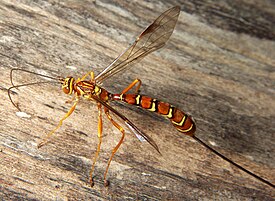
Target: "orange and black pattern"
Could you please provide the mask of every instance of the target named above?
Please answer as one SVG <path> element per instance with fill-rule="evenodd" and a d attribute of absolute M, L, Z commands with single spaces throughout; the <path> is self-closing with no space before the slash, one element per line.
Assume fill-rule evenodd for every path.
<path fill-rule="evenodd" d="M 167 117 L 176 128 L 179 131 L 187 135 L 192 136 L 194 135 L 196 128 L 195 124 L 191 117 L 182 111 L 168 103 L 157 100 L 147 96 L 136 94 L 115 94 L 111 97 L 115 100 L 122 101 L 129 104 L 138 106 L 153 112 L 155 112 L 164 116 Z"/>

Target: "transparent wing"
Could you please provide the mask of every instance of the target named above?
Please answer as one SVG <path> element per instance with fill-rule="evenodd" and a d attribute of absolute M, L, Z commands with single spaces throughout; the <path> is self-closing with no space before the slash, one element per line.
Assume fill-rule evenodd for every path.
<path fill-rule="evenodd" d="M 138 61 L 148 54 L 164 46 L 166 42 L 170 37 L 173 31 L 179 16 L 180 10 L 180 6 L 175 6 L 161 14 L 157 19 L 140 34 L 132 45 L 121 54 L 107 67 L 103 71 L 97 75 L 95 79 L 98 83 L 102 83 L 102 81 L 130 67 L 133 63 Z"/>
<path fill-rule="evenodd" d="M 149 136 L 136 127 L 130 120 L 116 110 L 105 102 L 98 97 L 94 95 L 91 95 L 92 98 L 103 105 L 103 106 L 107 108 L 114 114 L 121 119 L 122 119 L 125 124 L 130 130 L 131 131 L 135 134 L 140 136 L 150 144 L 160 153 L 159 149 L 157 145 L 153 139 Z"/>

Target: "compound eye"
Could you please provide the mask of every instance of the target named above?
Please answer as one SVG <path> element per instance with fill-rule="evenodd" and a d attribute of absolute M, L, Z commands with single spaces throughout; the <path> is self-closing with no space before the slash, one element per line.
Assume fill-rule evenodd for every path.
<path fill-rule="evenodd" d="M 69 87 L 63 86 L 65 87 L 62 87 L 63 92 L 66 94 L 68 94 L 70 92 Z"/>

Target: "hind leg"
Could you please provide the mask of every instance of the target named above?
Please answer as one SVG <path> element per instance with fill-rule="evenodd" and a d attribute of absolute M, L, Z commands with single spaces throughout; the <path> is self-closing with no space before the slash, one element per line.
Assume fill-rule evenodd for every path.
<path fill-rule="evenodd" d="M 113 119 L 109 113 L 109 111 L 105 106 L 104 111 L 107 117 L 116 128 L 120 131 L 122 135 L 119 141 L 115 147 L 113 149 L 110 157 L 108 161 L 108 162 L 104 175 L 104 185 L 107 186 L 109 185 L 109 183 L 106 178 L 107 176 L 108 170 L 111 162 L 115 154 L 119 148 L 122 143 L 125 136 L 125 132 L 123 128 L 115 121 Z"/>
<path fill-rule="evenodd" d="M 102 140 L 102 127 L 103 129 L 102 124 L 103 124 L 102 121 L 102 111 L 101 104 L 98 103 L 98 140 L 99 140 L 96 152 L 94 157 L 92 166 L 90 172 L 90 185 L 93 187 L 94 186 L 93 175 L 94 170 L 97 159 L 100 151 Z"/>
<path fill-rule="evenodd" d="M 136 79 L 126 87 L 121 93 L 121 95 L 125 94 L 126 93 L 130 90 L 137 84 L 135 91 L 136 94 L 140 93 L 139 92 L 140 87 L 142 82 L 141 81 L 140 79 Z"/>

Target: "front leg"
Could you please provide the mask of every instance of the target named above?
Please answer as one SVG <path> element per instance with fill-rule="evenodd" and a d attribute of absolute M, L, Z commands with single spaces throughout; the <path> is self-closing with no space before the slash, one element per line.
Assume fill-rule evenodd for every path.
<path fill-rule="evenodd" d="M 74 111 L 79 100 L 79 98 L 76 93 L 75 98 L 75 100 L 73 105 L 70 109 L 61 120 L 60 120 L 58 125 L 57 125 L 55 129 L 54 129 L 50 132 L 44 137 L 43 138 L 41 142 L 39 143 L 37 147 L 39 148 L 46 144 L 49 138 L 55 133 L 57 129 L 61 127 L 64 120 L 68 118 L 73 112 Z"/>

